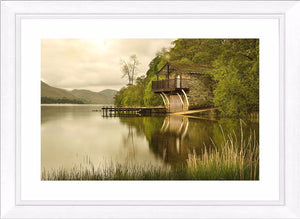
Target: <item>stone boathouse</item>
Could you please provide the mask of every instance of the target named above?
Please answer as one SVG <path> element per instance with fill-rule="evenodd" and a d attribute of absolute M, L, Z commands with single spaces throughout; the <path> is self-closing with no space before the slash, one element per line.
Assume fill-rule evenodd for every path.
<path fill-rule="evenodd" d="M 193 64 L 186 64 L 175 62 L 167 62 L 157 73 L 157 80 L 152 81 L 152 91 L 156 93 L 160 94 L 166 107 L 168 112 L 177 112 L 189 110 L 194 109 L 199 109 L 213 106 L 213 92 L 212 87 L 213 83 L 211 77 L 203 72 L 210 69 L 209 67 L 203 65 Z"/>

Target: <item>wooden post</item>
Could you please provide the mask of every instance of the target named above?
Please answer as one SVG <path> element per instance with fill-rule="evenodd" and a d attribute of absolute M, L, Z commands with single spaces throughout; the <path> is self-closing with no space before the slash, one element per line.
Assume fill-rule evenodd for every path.
<path fill-rule="evenodd" d="M 180 88 L 182 88 L 182 73 L 180 73 Z"/>
<path fill-rule="evenodd" d="M 169 63 L 167 61 L 167 77 L 169 80 Z"/>

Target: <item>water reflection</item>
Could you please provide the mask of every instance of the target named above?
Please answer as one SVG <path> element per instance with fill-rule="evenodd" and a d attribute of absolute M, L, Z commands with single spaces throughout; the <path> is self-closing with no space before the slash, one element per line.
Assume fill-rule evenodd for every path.
<path fill-rule="evenodd" d="M 150 145 L 149 145 L 153 152 L 158 154 L 164 161 L 168 163 L 175 164 L 184 162 L 187 156 L 186 156 L 189 151 L 188 143 L 189 141 L 188 130 L 189 124 L 189 120 L 187 117 L 177 116 L 169 116 L 164 119 L 164 122 L 159 132 L 154 132 L 152 135 L 152 140 Z"/>
<path fill-rule="evenodd" d="M 140 135 L 145 135 L 148 142 L 148 146 L 155 156 L 167 163 L 173 165 L 185 165 L 188 154 L 194 151 L 198 154 L 203 153 L 204 149 L 208 150 L 213 147 L 217 147 L 223 144 L 224 136 L 232 135 L 239 139 L 241 131 L 241 122 L 238 120 L 223 119 L 219 120 L 204 119 L 206 118 L 170 115 L 165 117 L 121 117 L 120 122 L 128 126 L 128 130 L 131 130 L 133 126 Z M 251 130 L 258 132 L 258 123 L 242 122 L 242 127 L 244 134 L 244 138 L 247 139 Z"/>
<path fill-rule="evenodd" d="M 100 112 L 92 112 L 92 110 L 101 108 L 101 106 L 75 105 L 59 105 L 55 106 L 42 106 L 41 111 L 41 117 L 42 167 L 48 169 L 60 167 L 69 168 L 82 162 L 83 157 L 88 157 L 90 161 L 97 165 L 107 161 L 120 163 L 129 162 L 144 164 L 150 163 L 153 165 L 182 165 L 186 164 L 187 154 L 195 150 L 197 154 L 202 153 L 204 148 L 216 147 L 214 145 L 221 145 L 223 138 L 222 131 L 225 136 L 234 132 L 237 138 L 239 138 L 240 132 L 240 121 L 227 119 L 215 120 L 209 120 L 199 117 L 175 116 L 149 117 L 130 117 L 102 118 Z M 249 134 L 250 130 L 254 130 L 258 134 L 258 123 L 254 123 L 246 122 L 247 125 L 243 125 L 245 139 Z"/>
<path fill-rule="evenodd" d="M 167 116 L 165 117 L 155 117 L 133 118 L 120 118 L 120 122 L 127 124 L 129 128 L 135 125 L 137 132 L 139 132 L 146 135 L 149 145 L 150 151 L 154 153 L 156 157 L 171 165 L 184 164 L 187 158 L 188 153 L 191 153 L 194 149 L 199 154 L 204 145 L 211 146 L 210 138 L 213 134 L 213 123 L 209 121 L 194 119 L 182 116 Z"/>

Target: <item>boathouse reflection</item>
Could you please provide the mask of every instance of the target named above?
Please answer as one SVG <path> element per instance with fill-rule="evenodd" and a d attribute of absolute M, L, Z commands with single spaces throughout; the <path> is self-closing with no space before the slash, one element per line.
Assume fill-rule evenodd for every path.
<path fill-rule="evenodd" d="M 192 153 L 194 149 L 198 155 L 203 152 L 204 144 L 207 148 L 211 146 L 209 136 L 213 136 L 214 124 L 210 121 L 202 120 L 181 116 L 170 115 L 165 117 L 147 117 L 125 118 L 120 118 L 121 122 L 126 124 L 131 130 L 129 134 L 144 135 L 148 142 L 149 148 L 158 159 L 162 160 L 166 163 L 172 165 L 185 164 L 189 153 Z M 132 127 L 135 127 L 135 132 L 132 132 Z M 128 135 L 127 139 L 132 139 Z M 133 142 L 131 140 L 126 143 Z"/>
<path fill-rule="evenodd" d="M 151 140 L 149 147 L 153 152 L 167 163 L 174 164 L 185 162 L 190 149 L 188 146 L 189 144 L 189 138 L 188 134 L 189 120 L 187 117 L 175 116 L 168 116 L 167 118 L 166 116 L 159 132 L 152 133 Z"/>

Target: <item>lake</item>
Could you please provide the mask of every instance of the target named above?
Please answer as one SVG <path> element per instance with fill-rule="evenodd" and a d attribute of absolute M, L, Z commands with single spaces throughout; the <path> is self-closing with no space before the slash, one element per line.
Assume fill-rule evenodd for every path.
<path fill-rule="evenodd" d="M 149 165 L 162 166 L 167 165 L 171 166 L 185 165 L 189 153 L 201 154 L 205 148 L 207 149 L 221 145 L 224 140 L 222 130 L 225 136 L 231 135 L 240 138 L 241 128 L 241 120 L 207 118 L 194 116 L 175 116 L 171 115 L 146 117 L 110 117 L 106 118 L 102 117 L 102 113 L 93 111 L 101 109 L 102 105 L 63 105 L 56 104 L 52 105 L 41 105 L 41 162 L 42 169 L 47 170 L 62 168 L 69 169 L 77 165 L 87 163 L 91 163 L 100 168 L 106 163 L 136 163 L 140 165 Z M 256 133 L 258 140 L 259 126 L 258 122 L 243 121 L 242 125 L 245 140 L 251 131 Z"/>

